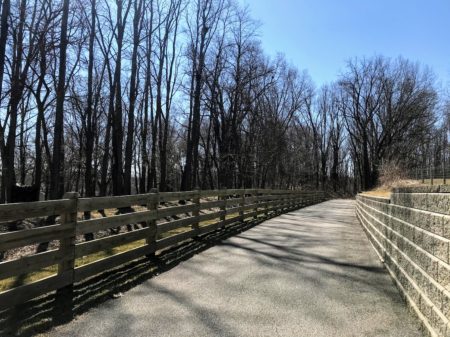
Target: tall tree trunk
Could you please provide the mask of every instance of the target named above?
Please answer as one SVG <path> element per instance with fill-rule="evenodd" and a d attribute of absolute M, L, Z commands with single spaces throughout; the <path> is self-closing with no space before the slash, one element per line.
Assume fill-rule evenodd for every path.
<path fill-rule="evenodd" d="M 85 191 L 87 197 L 91 197 L 95 196 L 95 183 L 93 179 L 92 166 L 94 146 L 95 136 L 93 118 L 94 118 L 93 105 L 93 98 L 94 94 L 93 83 L 94 53 L 95 32 L 96 22 L 96 0 L 91 0 L 91 12 L 88 57 L 88 68 L 87 93 L 86 114 L 85 157 L 85 175 L 84 179 Z M 93 233 L 86 233 L 84 237 L 87 242 L 94 239 Z M 91 212 L 87 210 L 84 214 L 84 218 L 87 220 L 91 218 Z"/>
<path fill-rule="evenodd" d="M 108 111 L 106 125 L 106 129 L 104 143 L 104 150 L 101 162 L 100 175 L 100 185 L 99 190 L 100 196 L 106 196 L 107 192 L 108 180 L 108 170 L 110 155 L 110 151 L 111 133 L 112 125 L 113 103 L 110 102 L 110 107 L 111 107 Z M 110 96 L 110 101 L 113 100 L 113 95 Z"/>
<path fill-rule="evenodd" d="M 176 58 L 176 48 L 178 31 L 180 12 L 181 1 L 175 0 L 171 2 L 173 6 L 172 12 L 173 18 L 171 21 L 173 25 L 173 34 L 170 57 L 170 61 L 168 52 L 166 49 L 165 55 L 167 67 L 166 72 L 166 82 L 165 105 L 164 127 L 162 129 L 162 135 L 160 143 L 160 191 L 167 191 L 167 146 L 169 135 L 170 119 L 170 115 L 172 103 L 172 99 L 174 95 L 173 88 L 175 86 L 176 76 L 175 64 Z M 166 37 L 165 42 L 165 48 L 168 49 L 168 40 Z M 172 27 L 168 26 L 166 30 L 167 32 L 172 31 Z"/>
<path fill-rule="evenodd" d="M 58 68 L 58 81 L 56 95 L 55 121 L 54 132 L 53 154 L 52 158 L 50 190 L 50 197 L 53 199 L 57 199 L 61 197 L 64 191 L 64 177 L 63 173 L 64 161 L 64 148 L 63 144 L 64 138 L 64 105 L 65 95 L 66 73 L 67 46 L 68 44 L 67 35 L 69 4 L 69 0 L 64 0 L 63 4 L 62 15 L 60 39 L 59 70 Z"/>
<path fill-rule="evenodd" d="M 371 178 L 371 172 L 369 156 L 368 145 L 367 135 L 364 133 L 363 135 L 362 142 L 361 146 L 363 147 L 362 156 L 362 171 L 363 175 L 362 180 L 362 189 L 365 190 L 369 189 L 372 187 Z"/>
<path fill-rule="evenodd" d="M 152 77 L 151 72 L 152 66 L 151 62 L 152 48 L 153 18 L 154 13 L 153 6 L 153 1 L 151 0 L 149 9 L 150 13 L 148 20 L 148 25 L 146 31 L 147 36 L 146 39 L 146 68 L 144 90 L 144 102 L 141 137 L 141 151 L 142 163 L 140 185 L 141 194 L 150 189 L 150 175 L 151 177 L 150 168 L 150 164 L 147 145 L 148 141 L 149 110 L 153 110 L 153 105 L 151 81 Z M 154 115 L 152 111 L 150 115 Z"/>
<path fill-rule="evenodd" d="M 95 183 L 92 176 L 92 166 L 95 136 L 93 127 L 94 125 L 93 120 L 94 116 L 93 109 L 93 98 L 94 94 L 93 83 L 94 54 L 94 50 L 96 19 L 96 0 L 91 0 L 91 18 L 89 39 L 88 64 L 87 96 L 86 111 L 86 125 L 85 168 L 85 177 L 84 181 L 87 197 L 93 197 L 95 194 Z M 90 213 L 85 213 L 85 218 L 90 218 Z"/>
<path fill-rule="evenodd" d="M 158 71 L 156 75 L 156 111 L 155 118 L 154 122 L 159 132 L 156 138 L 156 132 L 153 138 L 155 142 L 155 146 L 152 147 L 152 162 L 155 160 L 155 163 L 151 163 L 156 168 L 156 141 L 158 141 L 159 149 L 161 149 L 162 143 L 162 132 L 163 134 L 162 116 L 163 112 L 162 107 L 162 83 L 163 73 L 165 61 L 165 56 L 168 36 L 167 25 L 163 37 L 159 42 L 160 45 L 159 50 L 159 62 Z M 154 175 L 156 181 L 156 169 Z"/>
<path fill-rule="evenodd" d="M 335 192 L 337 191 L 339 175 L 338 176 L 339 156 L 339 148 L 337 145 L 333 145 L 333 155 L 331 171 L 331 179 L 333 186 L 333 191 Z"/>
<path fill-rule="evenodd" d="M 42 151 L 43 142 L 42 137 L 42 132 L 45 124 L 45 103 L 49 95 L 49 89 L 43 98 L 41 98 L 41 92 L 44 86 L 45 76 L 47 70 L 46 47 L 43 35 L 39 42 L 39 70 L 40 72 L 35 94 L 37 113 L 35 132 L 35 164 L 33 185 L 39 193 L 41 189 L 43 164 Z M 49 155 L 49 160 L 51 159 Z"/>
<path fill-rule="evenodd" d="M 26 75 L 26 68 L 22 70 L 24 29 L 26 10 L 26 0 L 22 0 L 20 4 L 20 21 L 17 35 L 16 58 L 13 62 L 13 68 L 11 88 L 10 110 L 8 134 L 6 145 L 6 155 L 3 159 L 4 165 L 4 180 L 6 191 L 6 202 L 12 202 L 12 190 L 13 186 L 16 182 L 14 162 L 15 164 L 15 156 L 16 138 L 18 111 L 24 88 Z"/>
<path fill-rule="evenodd" d="M 2 10 L 0 22 L 0 102 L 1 104 L 2 90 L 3 79 L 5 64 L 5 56 L 6 46 L 8 34 L 8 22 L 10 10 L 10 0 L 4 0 L 2 6 Z M 3 139 L 4 135 L 4 131 L 0 124 L 0 155 L 2 159 L 2 173 L 0 184 L 0 203 L 4 203 L 6 199 L 6 178 L 5 173 L 6 165 L 5 160 L 6 156 L 6 146 Z"/>
<path fill-rule="evenodd" d="M 0 97 L 1 99 L 4 70 L 5 62 L 5 56 L 6 46 L 8 34 L 8 29 L 9 27 L 8 22 L 10 11 L 10 0 L 3 0 L 2 10 L 0 22 Z"/>
<path fill-rule="evenodd" d="M 116 0 L 117 8 L 117 49 L 116 62 L 114 74 L 115 103 L 112 121 L 112 149 L 113 153 L 112 170 L 113 195 L 121 195 L 124 193 L 123 160 L 123 127 L 122 120 L 123 116 L 122 105 L 121 76 L 121 70 L 124 33 L 126 24 L 126 20 L 131 4 L 130 0 L 123 15 L 123 0 Z"/>
<path fill-rule="evenodd" d="M 34 175 L 33 184 L 36 189 L 39 193 L 41 189 L 42 173 L 42 148 L 41 131 L 43 126 L 44 118 L 43 114 L 43 110 L 38 108 L 38 114 L 36 122 L 35 133 L 35 162 Z"/>
<path fill-rule="evenodd" d="M 20 167 L 20 183 L 21 185 L 25 185 L 26 181 L 26 155 L 25 134 L 25 124 L 26 122 L 25 117 L 25 113 L 26 109 L 25 104 L 22 104 L 21 115 L 20 132 L 19 145 Z"/>
<path fill-rule="evenodd" d="M 124 194 L 131 194 L 131 176 L 133 156 L 133 148 L 135 124 L 134 119 L 137 90 L 136 84 L 137 82 L 137 63 L 138 49 L 140 40 L 141 24 L 142 17 L 141 16 L 143 1 L 141 0 L 136 0 L 134 3 L 133 35 L 133 48 L 131 62 L 130 90 L 129 97 L 128 124 L 126 142 L 125 150 L 124 173 Z"/>
<path fill-rule="evenodd" d="M 195 78 L 193 96 L 192 123 L 191 138 L 188 143 L 186 157 L 186 163 L 184 173 L 184 186 L 182 186 L 182 190 L 190 190 L 196 187 L 197 183 L 198 169 L 199 164 L 198 162 L 200 133 L 201 115 L 200 116 L 201 108 L 201 91 L 203 84 L 203 77 L 205 57 L 206 50 L 205 52 L 206 35 L 209 29 L 203 24 L 201 27 L 200 43 L 198 56 L 198 60 L 194 60 L 197 66 L 193 75 Z"/>

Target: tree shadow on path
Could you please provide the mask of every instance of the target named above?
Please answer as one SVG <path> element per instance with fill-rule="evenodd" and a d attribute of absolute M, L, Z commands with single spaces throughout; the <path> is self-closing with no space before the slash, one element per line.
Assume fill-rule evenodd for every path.
<path fill-rule="evenodd" d="M 112 270 L 98 275 L 85 281 L 74 285 L 72 313 L 68 320 L 86 312 L 104 302 L 120 297 L 123 293 L 152 278 L 173 268 L 183 261 L 187 260 L 227 239 L 252 228 L 270 218 L 278 216 L 284 213 L 276 212 L 264 217 L 230 225 L 210 233 L 205 234 L 166 250 L 152 258 L 144 257 Z M 58 301 L 54 292 L 9 309 L 0 312 L 0 336 L 21 336 L 26 337 L 42 333 L 59 324 L 58 315 Z"/>

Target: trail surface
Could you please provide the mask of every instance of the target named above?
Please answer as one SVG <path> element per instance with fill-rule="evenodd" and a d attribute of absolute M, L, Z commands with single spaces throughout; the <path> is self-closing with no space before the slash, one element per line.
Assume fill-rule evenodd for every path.
<path fill-rule="evenodd" d="M 377 257 L 355 217 L 354 200 L 333 200 L 286 214 L 267 221 L 195 256 L 169 271 L 151 279 L 125 293 L 123 297 L 109 301 L 83 314 L 67 325 L 58 327 L 45 335 L 49 336 L 111 337 L 184 336 L 287 336 L 320 336 L 366 337 L 377 336 L 409 337 L 422 335 L 386 271 Z"/>

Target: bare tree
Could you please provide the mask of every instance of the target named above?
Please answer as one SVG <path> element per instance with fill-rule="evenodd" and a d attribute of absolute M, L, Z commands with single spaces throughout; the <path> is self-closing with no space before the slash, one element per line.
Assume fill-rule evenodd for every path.
<path fill-rule="evenodd" d="M 66 65 L 68 40 L 67 33 L 68 27 L 69 5 L 69 0 L 63 0 L 60 39 L 59 70 L 58 71 L 58 81 L 56 93 L 55 124 L 54 129 L 53 152 L 51 170 L 50 193 L 50 197 L 53 199 L 61 198 L 64 187 L 64 176 L 63 172 L 64 168 L 64 141 L 63 143 L 64 132 L 63 128 L 64 122 L 64 106 L 66 86 Z"/>

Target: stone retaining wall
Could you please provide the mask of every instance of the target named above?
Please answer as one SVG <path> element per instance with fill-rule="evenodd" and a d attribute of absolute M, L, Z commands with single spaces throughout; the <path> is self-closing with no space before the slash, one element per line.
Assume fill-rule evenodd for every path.
<path fill-rule="evenodd" d="M 361 195 L 357 195 L 357 216 L 377 252 L 395 281 L 411 310 L 420 320 L 426 333 L 430 336 L 439 336 L 450 337 L 450 251 L 450 186 L 431 186 L 425 187 L 395 189 L 390 199 Z"/>

